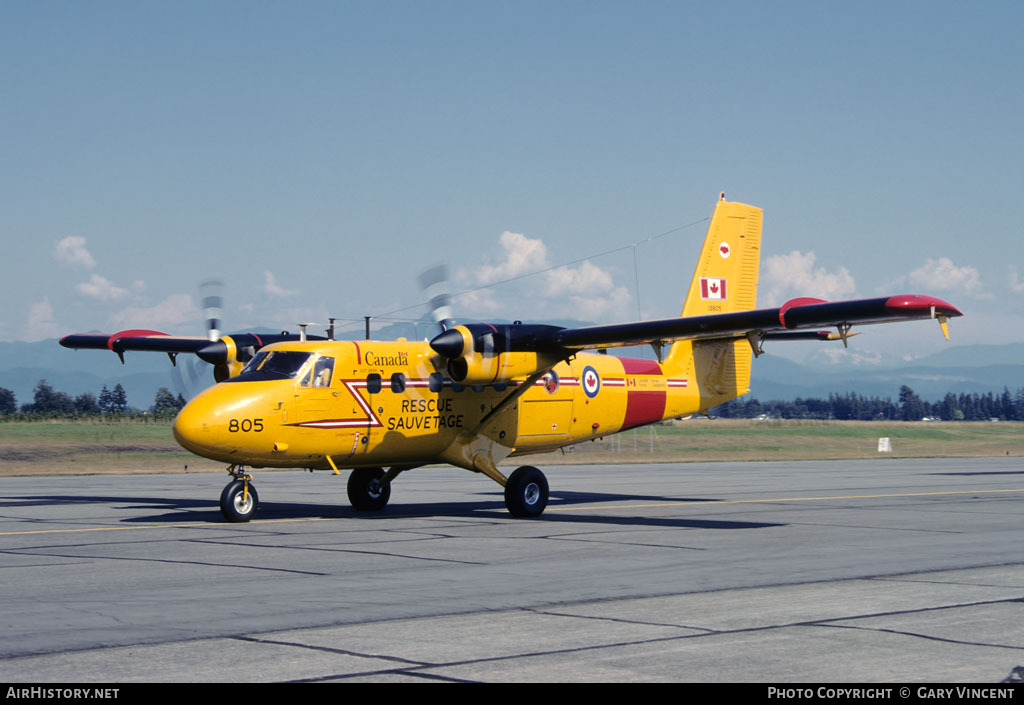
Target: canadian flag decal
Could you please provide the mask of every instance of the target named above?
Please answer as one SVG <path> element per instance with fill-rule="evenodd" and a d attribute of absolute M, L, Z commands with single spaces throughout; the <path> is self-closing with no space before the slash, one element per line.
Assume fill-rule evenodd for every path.
<path fill-rule="evenodd" d="M 702 299 L 709 300 L 724 300 L 727 298 L 726 293 L 726 279 L 722 278 L 701 278 L 700 281 Z"/>

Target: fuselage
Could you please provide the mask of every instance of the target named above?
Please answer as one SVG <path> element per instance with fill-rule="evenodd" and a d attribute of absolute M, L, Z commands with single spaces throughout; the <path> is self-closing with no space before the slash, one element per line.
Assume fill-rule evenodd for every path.
<path fill-rule="evenodd" d="M 206 390 L 185 406 L 175 421 L 174 434 L 181 445 L 196 454 L 229 463 L 263 467 L 307 467 L 320 469 L 447 462 L 472 469 L 473 463 L 465 453 L 452 450 L 472 436 L 488 441 L 494 459 L 550 450 L 666 419 L 694 413 L 702 407 L 699 392 L 683 370 L 667 373 L 658 362 L 598 354 L 579 354 L 557 365 L 481 426 L 481 421 L 524 383 L 522 379 L 467 386 L 454 383 L 443 373 L 443 363 L 425 342 L 320 341 L 276 344 L 263 349 L 241 374 Z"/>

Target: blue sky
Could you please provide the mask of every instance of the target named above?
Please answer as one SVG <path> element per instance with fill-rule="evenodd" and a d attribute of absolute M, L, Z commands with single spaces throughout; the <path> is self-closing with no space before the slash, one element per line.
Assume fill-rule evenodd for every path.
<path fill-rule="evenodd" d="M 1024 292 L 1024 232 L 1017 211 L 1024 185 L 1024 92 L 1019 89 L 1024 60 L 1019 35 L 1024 9 L 1019 2 L 964 4 L 937 2 L 240 2 L 9 2 L 0 3 L 0 232 L 7 254 L 0 262 L 0 340 L 38 340 L 75 332 L 145 326 L 180 334 L 200 333 L 199 282 L 213 276 L 225 281 L 226 329 L 362 318 L 412 306 L 423 299 L 415 278 L 429 264 L 448 262 L 455 292 L 567 262 L 575 264 L 455 299 L 456 316 L 534 320 L 568 317 L 605 322 L 677 315 L 707 225 L 676 229 L 709 216 L 719 192 L 766 210 L 759 306 L 777 305 L 794 295 L 848 298 L 914 292 L 943 296 L 968 314 L 953 324 L 954 343 L 1024 341 L 1019 310 Z M 926 354 L 945 344 L 936 328 L 914 324 L 869 329 L 849 353 L 867 361 Z"/>

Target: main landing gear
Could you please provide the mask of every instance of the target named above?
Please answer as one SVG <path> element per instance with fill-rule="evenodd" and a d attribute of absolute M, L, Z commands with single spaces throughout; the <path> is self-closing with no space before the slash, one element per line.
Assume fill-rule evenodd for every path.
<path fill-rule="evenodd" d="M 516 470 L 509 476 L 505 485 L 505 502 L 509 513 L 516 517 L 523 518 L 530 518 L 539 516 L 547 506 L 549 495 L 549 487 L 545 475 L 538 468 L 531 466 L 522 466 Z"/>
<path fill-rule="evenodd" d="M 347 493 L 353 508 L 359 511 L 377 511 L 383 509 L 388 503 L 390 496 L 390 481 L 385 478 L 385 473 L 382 468 L 355 468 L 350 473 L 347 485 Z"/>
<path fill-rule="evenodd" d="M 504 491 L 506 507 L 512 516 L 524 518 L 536 517 L 542 514 L 547 505 L 549 496 L 549 485 L 543 472 L 533 466 L 524 466 L 517 469 L 506 479 L 497 472 L 495 479 L 504 480 Z M 381 468 L 357 468 L 352 470 L 348 478 L 347 489 L 349 500 L 356 510 L 365 512 L 378 511 L 384 508 L 389 501 L 393 476 L 398 474 L 395 467 L 388 474 Z"/>

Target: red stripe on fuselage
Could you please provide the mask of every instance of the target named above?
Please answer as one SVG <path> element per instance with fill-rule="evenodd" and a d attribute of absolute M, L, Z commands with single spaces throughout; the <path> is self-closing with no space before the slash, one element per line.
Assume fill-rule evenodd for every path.
<path fill-rule="evenodd" d="M 662 420 L 666 405 L 667 392 L 663 390 L 651 391 L 643 391 L 633 390 L 628 379 L 625 382 L 627 393 L 627 402 L 622 431 Z M 625 375 L 663 375 L 661 365 L 654 361 L 630 358 L 620 358 Z"/>
<path fill-rule="evenodd" d="M 632 391 L 627 388 L 627 404 L 622 429 L 625 430 L 663 420 L 666 403 L 666 391 Z"/>
<path fill-rule="evenodd" d="M 620 358 L 625 374 L 642 374 L 659 375 L 663 374 L 660 364 L 654 361 L 630 358 Z"/>

